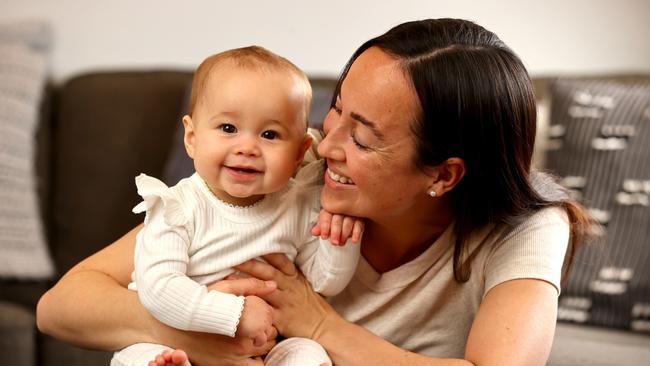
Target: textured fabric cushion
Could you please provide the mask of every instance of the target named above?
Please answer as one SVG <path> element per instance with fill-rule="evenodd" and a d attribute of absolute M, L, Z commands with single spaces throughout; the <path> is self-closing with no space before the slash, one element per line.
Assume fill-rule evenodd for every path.
<path fill-rule="evenodd" d="M 614 82 L 579 80 L 557 80 L 552 87 L 551 121 L 547 143 L 547 167 L 560 176 L 562 184 L 591 211 L 604 227 L 603 234 L 596 243 L 584 247 L 575 259 L 572 273 L 560 299 L 559 320 L 650 332 L 650 84 L 625 85 Z"/>
<path fill-rule="evenodd" d="M 0 201 L 3 205 L 0 209 L 0 277 L 24 279 L 48 278 L 53 275 L 54 267 L 48 253 L 37 200 L 35 172 L 35 134 L 39 108 L 45 82 L 47 67 L 47 44 L 49 40 L 49 29 L 45 24 L 36 22 L 17 23 L 0 25 Z"/>

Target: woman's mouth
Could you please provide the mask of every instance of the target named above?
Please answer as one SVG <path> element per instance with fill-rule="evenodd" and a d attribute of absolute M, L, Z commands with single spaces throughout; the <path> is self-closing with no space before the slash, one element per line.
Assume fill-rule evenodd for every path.
<path fill-rule="evenodd" d="M 334 181 L 342 184 L 353 185 L 354 185 L 354 183 L 351 178 L 346 177 L 338 174 L 334 172 L 330 169 L 328 168 L 326 171 L 328 176 Z"/>

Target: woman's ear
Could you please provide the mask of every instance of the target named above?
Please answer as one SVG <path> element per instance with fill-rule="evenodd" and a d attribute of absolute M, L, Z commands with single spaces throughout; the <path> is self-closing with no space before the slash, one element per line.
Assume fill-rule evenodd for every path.
<path fill-rule="evenodd" d="M 182 117 L 182 121 L 184 128 L 184 145 L 187 153 L 190 158 L 194 159 L 194 153 L 195 135 L 193 122 L 189 114 Z"/>
<path fill-rule="evenodd" d="M 463 178 L 466 172 L 466 166 L 463 159 L 457 157 L 453 157 L 446 160 L 434 168 L 434 172 L 432 175 L 433 179 L 432 183 L 426 193 L 433 197 L 439 197 L 452 190 Z"/>

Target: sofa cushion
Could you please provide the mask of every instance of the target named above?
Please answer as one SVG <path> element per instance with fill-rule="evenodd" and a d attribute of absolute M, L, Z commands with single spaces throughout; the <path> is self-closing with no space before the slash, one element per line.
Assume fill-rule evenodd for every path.
<path fill-rule="evenodd" d="M 572 273 L 560 299 L 559 320 L 649 332 L 650 327 L 650 143 L 650 83 L 626 84 L 609 81 L 558 79 L 551 87 L 551 121 L 548 131 L 546 167 L 560 176 L 561 182 L 603 224 L 604 232 L 597 242 L 583 247 L 575 259 Z"/>
<path fill-rule="evenodd" d="M 48 252 L 37 197 L 37 184 L 35 172 L 35 132 L 37 127 L 38 113 L 47 73 L 47 45 L 49 41 L 49 27 L 43 22 L 18 22 L 0 25 L 0 201 L 2 205 L 0 212 L 0 277 L 19 279 L 42 279 L 51 277 L 55 270 Z"/>

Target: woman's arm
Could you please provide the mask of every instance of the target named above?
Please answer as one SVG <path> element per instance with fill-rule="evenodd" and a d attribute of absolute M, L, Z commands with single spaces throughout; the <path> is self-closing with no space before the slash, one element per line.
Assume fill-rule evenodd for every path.
<path fill-rule="evenodd" d="M 139 303 L 136 293 L 126 289 L 133 267 L 133 257 L 136 235 L 141 227 L 137 227 L 111 245 L 84 260 L 75 266 L 62 277 L 55 286 L 42 296 L 37 307 L 37 322 L 40 330 L 57 338 L 80 346 L 108 350 L 116 350 L 133 343 L 145 341 L 154 341 L 149 332 L 153 322 Z"/>
<path fill-rule="evenodd" d="M 337 366 L 366 364 L 379 365 L 544 365 L 548 357 L 554 332 L 557 301 L 557 290 L 550 284 L 543 281 L 526 279 L 509 281 L 496 286 L 484 298 L 469 335 L 464 360 L 432 358 L 409 352 L 393 345 L 359 326 L 346 321 L 333 310 L 326 301 L 313 291 L 291 262 L 279 256 L 264 257 L 273 266 L 250 260 L 237 268 L 261 279 L 277 281 L 279 289 L 264 298 L 276 309 L 276 325 L 280 333 L 286 336 L 299 336 L 312 338 L 324 346 Z"/>
<path fill-rule="evenodd" d="M 133 257 L 136 235 L 141 227 L 136 227 L 114 243 L 79 263 L 61 278 L 58 283 L 41 298 L 37 307 L 37 321 L 39 329 L 43 332 L 70 343 L 83 347 L 110 351 L 117 350 L 134 343 L 147 342 L 166 344 L 185 349 L 194 361 L 203 365 L 262 365 L 257 361 L 253 361 L 249 356 L 264 354 L 275 344 L 273 340 L 260 347 L 254 347 L 250 339 L 233 338 L 211 334 L 180 331 L 164 325 L 155 320 L 141 305 L 135 292 L 127 289 L 133 267 Z M 246 280 L 224 281 L 211 286 L 226 292 L 246 294 L 265 294 L 274 290 L 263 282 L 250 279 Z"/>

